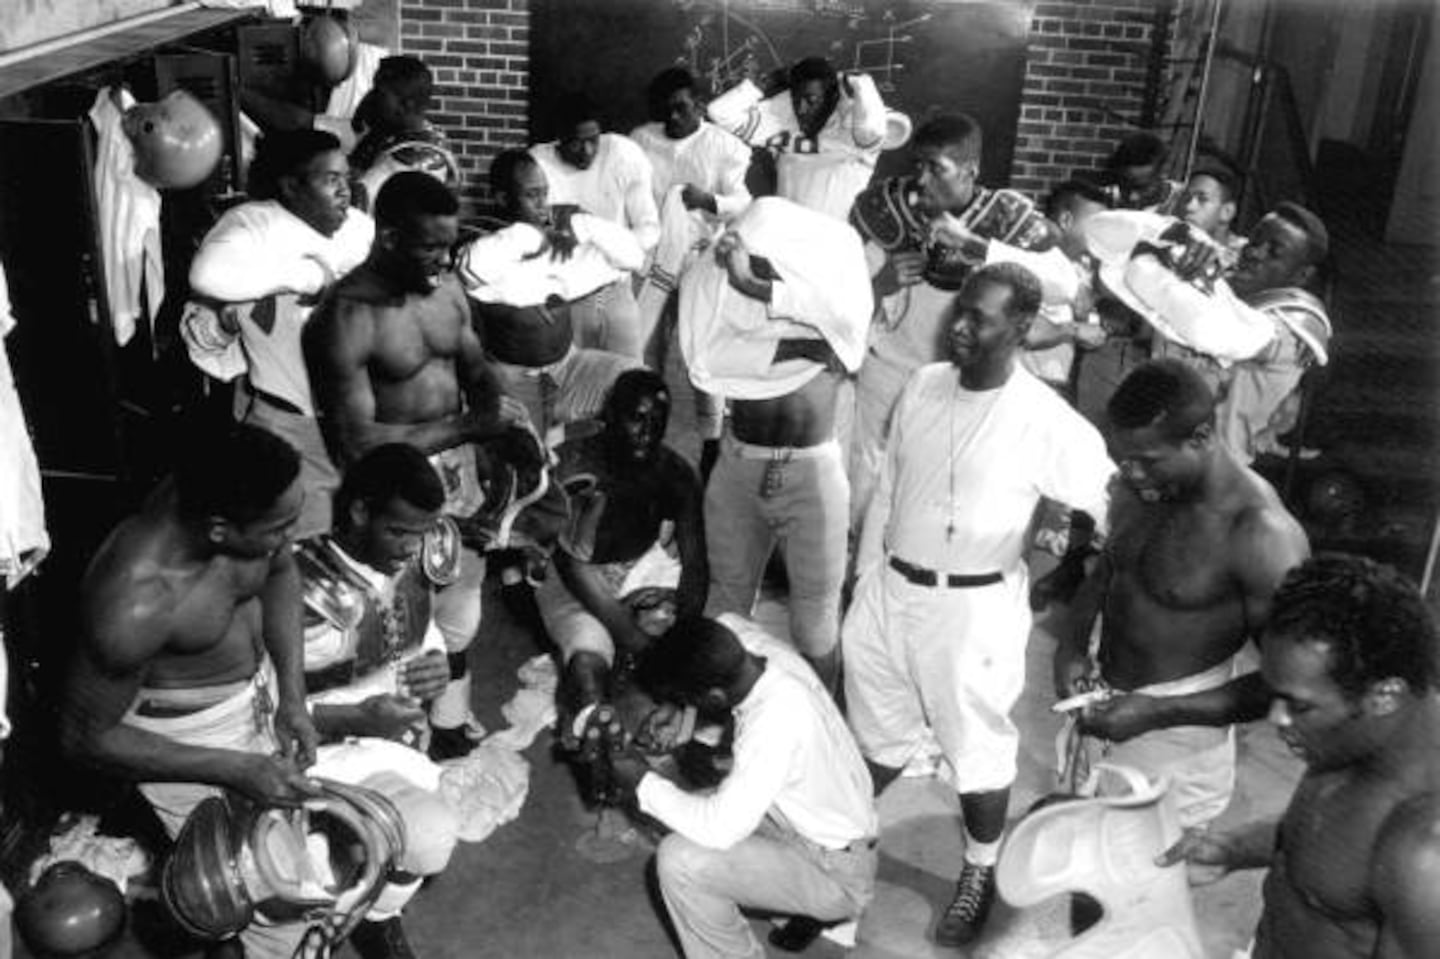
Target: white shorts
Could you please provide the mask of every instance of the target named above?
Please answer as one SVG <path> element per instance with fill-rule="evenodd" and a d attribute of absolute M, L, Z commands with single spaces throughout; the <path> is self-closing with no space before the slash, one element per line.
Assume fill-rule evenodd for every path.
<path fill-rule="evenodd" d="M 1009 714 L 1023 690 L 1026 646 L 1031 623 L 1025 572 L 1010 572 L 997 584 L 965 588 L 916 586 L 887 565 L 863 575 L 841 633 L 850 724 L 864 755 L 876 764 L 901 769 L 928 740 L 928 726 L 956 774 L 960 793 L 982 792 L 1008 787 L 1015 779 L 1019 734 Z"/>

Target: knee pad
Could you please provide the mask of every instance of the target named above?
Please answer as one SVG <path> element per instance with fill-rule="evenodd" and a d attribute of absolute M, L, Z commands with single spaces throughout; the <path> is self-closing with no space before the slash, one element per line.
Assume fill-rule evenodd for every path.
<path fill-rule="evenodd" d="M 1203 959 L 1184 864 L 1163 868 L 1155 865 L 1155 858 L 1180 838 L 1181 831 L 1167 779 L 1153 781 L 1127 766 L 1097 766 L 1128 781 L 1131 794 L 1068 801 L 1038 809 L 1021 821 L 1007 838 L 996 870 L 999 893 L 1013 906 L 1026 908 L 1062 893 L 1083 893 L 1097 900 L 1104 913 L 1100 921 L 1049 955 L 1054 959 Z"/>

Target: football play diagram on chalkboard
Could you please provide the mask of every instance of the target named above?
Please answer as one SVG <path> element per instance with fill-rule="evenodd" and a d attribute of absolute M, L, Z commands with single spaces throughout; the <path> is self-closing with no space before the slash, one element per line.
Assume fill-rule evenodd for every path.
<path fill-rule="evenodd" d="M 787 10 L 842 20 L 853 37 L 844 36 L 831 40 L 825 55 L 840 69 L 871 74 L 882 93 L 896 90 L 896 75 L 905 69 L 904 52 L 915 40 L 914 29 L 934 18 L 929 12 L 900 21 L 892 10 L 887 10 L 877 18 L 868 14 L 860 4 L 788 3 L 737 3 L 721 0 L 718 10 L 703 13 L 685 39 L 685 50 L 674 62 L 685 66 L 706 84 L 713 96 L 746 78 L 756 81 L 788 64 L 758 22 L 736 11 L 737 6 Z M 683 10 L 700 6 L 693 0 L 674 0 Z"/>

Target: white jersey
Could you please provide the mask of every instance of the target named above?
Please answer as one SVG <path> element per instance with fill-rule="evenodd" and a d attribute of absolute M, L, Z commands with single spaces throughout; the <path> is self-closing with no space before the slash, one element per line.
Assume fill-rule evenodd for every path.
<path fill-rule="evenodd" d="M 842 92 L 834 109 L 817 136 L 805 135 L 796 119 L 789 90 L 763 99 L 759 88 L 747 80 L 710 103 L 709 114 L 713 121 L 753 146 L 765 147 L 777 155 L 778 195 L 841 219 L 847 218 L 855 196 L 868 185 L 885 142 L 887 112 L 871 77 L 859 75 L 848 77 L 851 94 Z"/>
<path fill-rule="evenodd" d="M 933 363 L 915 371 L 896 406 L 879 487 L 864 526 L 856 564 L 862 571 L 877 564 L 886 551 L 922 567 L 960 573 L 1011 572 L 1020 566 L 1032 514 L 1042 496 L 1088 512 L 1102 527 L 1107 518 L 1108 482 L 1116 470 L 1095 427 L 1028 372 L 1017 367 L 1002 387 L 977 393 L 960 386 L 958 369 L 950 363 Z"/>
<path fill-rule="evenodd" d="M 730 219 L 746 207 L 752 198 L 744 182 L 750 159 L 750 150 L 738 137 L 704 120 L 695 132 L 681 139 L 672 139 L 666 135 L 661 123 L 653 122 L 635 128 L 629 136 L 644 152 L 652 167 L 652 188 L 657 208 L 663 207 L 665 195 L 672 186 L 691 184 L 714 195 L 718 217 Z"/>
<path fill-rule="evenodd" d="M 557 142 L 534 145 L 529 150 L 546 175 L 549 188 L 549 202 L 553 205 L 574 204 L 591 213 L 627 227 L 634 233 L 643 250 L 649 251 L 658 241 L 660 231 L 658 209 L 652 189 L 650 162 L 637 144 L 622 134 L 604 133 L 600 135 L 598 151 L 590 166 L 582 170 L 571 165 L 560 157 Z"/>
<path fill-rule="evenodd" d="M 189 280 L 195 294 L 223 304 L 259 302 L 253 309 L 239 313 L 239 338 L 214 328 L 185 335 L 198 366 L 204 361 L 194 353 L 201 342 L 218 351 L 242 350 L 253 387 L 290 403 L 307 416 L 314 413 L 300 335 L 311 311 L 310 297 L 363 262 L 371 249 L 375 225 L 368 215 L 352 208 L 335 234 L 326 237 L 274 200 L 245 203 L 227 212 L 207 234 L 191 265 Z M 192 313 L 186 320 L 214 323 L 217 313 Z"/>

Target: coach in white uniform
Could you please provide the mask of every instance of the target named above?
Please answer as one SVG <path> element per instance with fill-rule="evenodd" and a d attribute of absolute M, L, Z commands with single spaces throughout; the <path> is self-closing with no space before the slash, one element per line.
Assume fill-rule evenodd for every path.
<path fill-rule="evenodd" d="M 898 403 L 879 487 L 866 518 L 857 554 L 858 588 L 841 634 L 850 722 L 880 788 L 892 780 L 933 732 L 956 775 L 966 834 L 965 861 L 956 894 L 935 932 L 937 943 L 950 946 L 968 943 L 980 932 L 994 894 L 994 869 L 1015 773 L 1018 732 L 1008 716 L 1023 686 L 1025 649 L 1031 622 L 1023 548 L 1032 513 L 1043 495 L 1104 520 L 1107 504 L 1106 487 L 1114 468 L 1094 427 L 1018 363 L 1018 354 L 1042 300 L 1039 281 L 1026 268 L 1008 263 L 985 266 L 970 276 L 957 298 L 948 336 L 952 362 L 925 365 L 910 379 Z"/>

